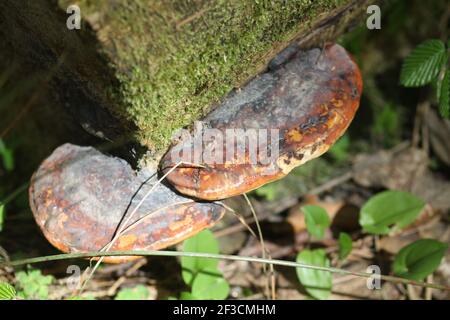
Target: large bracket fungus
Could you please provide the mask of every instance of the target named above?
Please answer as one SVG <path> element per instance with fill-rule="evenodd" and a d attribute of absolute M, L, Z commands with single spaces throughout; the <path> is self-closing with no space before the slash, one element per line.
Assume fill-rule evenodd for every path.
<path fill-rule="evenodd" d="M 223 133 L 220 139 L 203 139 L 203 145 L 199 146 L 195 135 L 182 140 L 167 153 L 162 162 L 163 172 L 168 171 L 179 162 L 178 155 L 183 152 L 194 153 L 200 148 L 200 162 L 195 166 L 187 167 L 179 166 L 168 175 L 168 179 L 181 193 L 202 199 L 214 200 L 226 198 L 247 192 L 272 181 L 282 178 L 295 167 L 321 155 L 344 133 L 352 120 L 358 107 L 362 90 L 362 81 L 359 69 L 345 49 L 336 44 L 326 44 L 323 50 L 317 49 L 299 51 L 285 63 L 276 63 L 274 68 L 254 79 L 241 89 L 231 93 L 226 99 L 204 118 L 204 126 L 210 130 L 215 129 Z M 257 149 L 254 155 L 250 149 L 251 141 L 262 129 L 264 135 L 270 132 L 278 132 L 278 136 L 263 139 L 257 142 Z M 207 158 L 220 159 L 212 164 L 202 160 L 207 153 Z M 233 137 L 228 133 L 229 129 L 242 130 Z M 247 143 L 241 139 L 244 132 Z M 219 157 L 211 157 L 211 152 Z"/>
<path fill-rule="evenodd" d="M 323 154 L 346 130 L 353 118 L 358 107 L 362 89 L 360 70 L 345 49 L 335 44 L 326 44 L 323 49 L 311 49 L 290 54 L 282 53 L 276 61 L 270 65 L 267 72 L 255 78 L 242 88 L 231 93 L 209 114 L 203 119 L 204 126 L 216 134 L 214 139 L 196 141 L 190 136 L 175 143 L 160 162 L 161 172 L 167 174 L 167 179 L 181 194 L 177 193 L 163 183 L 157 184 L 156 168 L 135 173 L 125 161 L 105 155 L 89 147 L 79 147 L 67 144 L 56 149 L 52 155 L 43 162 L 31 180 L 30 201 L 33 213 L 38 224 L 49 241 L 60 250 L 67 252 L 101 250 L 114 238 L 122 222 L 126 224 L 109 250 L 158 250 L 174 244 L 216 223 L 224 215 L 224 208 L 219 202 L 202 202 L 191 198 L 210 200 L 222 199 L 247 192 L 286 175 L 295 167 Z M 241 132 L 245 132 L 244 141 L 252 138 L 253 133 L 263 138 L 254 155 L 249 149 L 250 143 L 238 144 Z M 174 156 L 181 151 L 192 151 L 197 146 L 202 146 L 197 161 L 182 161 Z M 229 129 L 240 132 L 230 141 L 225 141 Z M 106 258 L 110 262 L 122 262 L 131 257 Z M 224 161 L 202 161 L 212 154 Z M 268 138 L 270 132 L 275 132 L 275 137 Z M 133 209 L 142 201 L 138 210 Z M 134 210 L 136 215 L 129 218 Z M 147 191 L 154 186 L 151 193 Z"/>

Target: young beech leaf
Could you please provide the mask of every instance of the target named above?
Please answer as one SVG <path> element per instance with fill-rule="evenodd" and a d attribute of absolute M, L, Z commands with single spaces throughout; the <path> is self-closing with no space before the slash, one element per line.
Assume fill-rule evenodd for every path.
<path fill-rule="evenodd" d="M 11 300 L 15 298 L 16 296 L 16 291 L 13 286 L 5 282 L 0 282 L 0 300 Z"/>
<path fill-rule="evenodd" d="M 352 241 L 351 236 L 344 232 L 341 232 L 339 235 L 339 259 L 342 260 L 346 258 L 350 253 L 352 250 Z"/>
<path fill-rule="evenodd" d="M 302 211 L 304 212 L 305 216 L 305 220 L 308 232 L 313 236 L 319 239 L 323 238 L 325 234 L 325 230 L 330 226 L 331 222 L 326 210 L 321 207 L 314 205 L 307 205 L 302 207 Z"/>
<path fill-rule="evenodd" d="M 183 252 L 189 252 L 208 253 L 219 254 L 219 248 L 218 243 L 211 231 L 205 230 L 183 242 Z M 217 269 L 218 261 L 217 259 L 202 258 L 194 257 L 181 257 L 182 275 L 183 279 L 187 285 L 191 285 L 193 280 L 198 273 L 202 270 L 208 268 L 213 269 Z"/>
<path fill-rule="evenodd" d="M 331 292 L 332 284 L 332 274 L 327 271 L 316 270 L 307 268 L 296 268 L 297 275 L 302 285 L 309 294 L 314 298 L 323 300 L 328 298 Z M 330 267 L 330 260 L 326 256 L 324 249 L 317 249 L 315 250 L 304 250 L 297 255 L 296 262 L 323 267 Z"/>
<path fill-rule="evenodd" d="M 366 232 L 376 234 L 388 234 L 391 230 L 391 226 L 394 225 L 397 229 L 405 227 L 414 221 L 425 205 L 424 201 L 409 193 L 400 191 L 384 191 L 370 198 L 361 209 L 359 221 L 360 224 Z"/>
<path fill-rule="evenodd" d="M 204 268 L 201 272 L 197 274 L 192 285 L 192 295 L 199 299 L 208 299 L 223 300 L 228 296 L 230 288 L 228 283 L 223 277 L 220 271 L 215 268 Z"/>
<path fill-rule="evenodd" d="M 419 87 L 429 83 L 436 78 L 440 70 L 447 61 L 448 57 L 445 45 L 441 40 L 432 39 L 424 42 L 415 48 L 408 57 L 404 60 L 400 76 L 400 80 L 401 84 L 407 87 Z"/>
<path fill-rule="evenodd" d="M 393 270 L 396 275 L 405 278 L 413 280 L 420 281 L 436 270 L 445 254 L 448 249 L 448 245 L 432 239 L 421 239 L 414 242 L 401 249 L 396 256 L 393 263 Z"/>
<path fill-rule="evenodd" d="M 444 75 L 444 77 L 440 85 L 439 90 L 439 110 L 442 117 L 448 119 L 450 115 L 450 69 L 447 69 Z"/>

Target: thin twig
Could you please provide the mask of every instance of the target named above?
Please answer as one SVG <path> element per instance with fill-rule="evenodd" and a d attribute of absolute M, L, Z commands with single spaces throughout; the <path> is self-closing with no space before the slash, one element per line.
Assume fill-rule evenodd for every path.
<path fill-rule="evenodd" d="M 126 271 L 125 274 L 115 281 L 113 285 L 109 288 L 107 292 L 108 296 L 114 296 L 117 292 L 117 291 L 120 287 L 126 280 L 126 279 L 143 266 L 147 263 L 147 260 L 144 258 L 135 262 L 133 266 Z"/>
<path fill-rule="evenodd" d="M 149 196 L 160 183 L 183 162 L 179 162 L 165 173 L 150 189 L 143 197 L 132 211 L 128 216 L 123 223 L 120 223 L 117 231 L 110 242 L 104 247 L 100 251 L 106 251 L 110 250 L 113 245 L 120 237 L 131 219 Z M 95 272 L 104 259 L 103 255 L 96 263 L 81 287 L 80 294 L 81 294 L 85 287 L 87 283 L 92 277 Z M 85 270 L 85 274 L 88 272 L 89 268 Z"/>
<path fill-rule="evenodd" d="M 310 190 L 307 194 L 310 195 L 318 195 L 339 185 L 353 178 L 353 172 L 349 171 L 337 177 L 333 178 L 325 183 L 322 184 Z"/>
<path fill-rule="evenodd" d="M 225 204 L 221 202 L 220 204 L 227 210 L 231 212 L 239 221 L 242 224 L 238 224 L 236 225 L 240 227 L 244 226 L 251 234 L 253 236 L 257 239 L 257 235 L 246 221 L 244 217 L 239 214 L 233 209 Z M 214 232 L 214 236 L 217 237 L 224 236 L 219 233 L 223 230 L 219 230 L 218 232 Z"/>
<path fill-rule="evenodd" d="M 432 288 L 428 287 L 425 290 L 425 300 L 432 300 Z M 428 283 L 432 283 L 433 279 L 433 274 L 431 274 L 427 277 L 426 282 Z"/>
<path fill-rule="evenodd" d="M 270 252 L 269 254 L 266 250 L 264 239 L 257 215 L 255 210 L 251 202 L 246 193 L 243 194 L 243 195 L 246 201 L 249 206 L 253 216 L 257 229 L 259 235 L 259 239 L 261 244 L 262 254 L 262 258 L 265 259 L 266 257 L 266 251 L 267 253 L 270 261 L 271 259 Z M 273 279 L 272 279 L 274 275 L 273 265 L 269 263 L 270 273 L 269 277 L 269 281 L 267 284 L 267 289 L 271 288 L 271 295 L 273 300 L 275 300 L 275 288 Z M 263 266 L 263 272 L 267 275 L 267 271 L 265 263 Z"/>
<path fill-rule="evenodd" d="M 170 207 L 180 205 L 191 203 L 194 203 L 195 201 L 191 199 L 187 200 L 186 200 L 173 203 L 166 206 L 164 206 L 148 213 L 131 224 L 122 231 L 122 234 L 124 234 L 135 228 L 140 224 L 150 217 L 154 214 L 162 210 L 164 210 Z"/>
<path fill-rule="evenodd" d="M 202 8 L 202 9 L 189 16 L 176 24 L 176 28 L 177 30 L 181 28 L 183 25 L 187 24 L 200 17 L 206 12 L 208 11 L 208 8 Z"/>

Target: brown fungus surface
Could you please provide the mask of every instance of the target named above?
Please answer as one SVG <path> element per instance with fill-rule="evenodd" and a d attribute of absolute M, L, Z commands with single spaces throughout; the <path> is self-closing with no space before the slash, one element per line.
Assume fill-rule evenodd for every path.
<path fill-rule="evenodd" d="M 198 198 L 210 200 L 222 199 L 247 192 L 285 176 L 294 168 L 323 154 L 344 133 L 351 122 L 359 105 L 362 89 L 362 81 L 359 68 L 345 49 L 336 44 L 326 44 L 323 49 L 312 49 L 295 53 L 284 63 L 274 63 L 267 72 L 255 78 L 242 88 L 231 93 L 210 113 L 203 120 L 202 129 L 193 135 L 182 138 L 169 149 L 161 163 L 162 172 L 167 172 L 179 162 L 191 162 L 197 165 L 181 165 L 168 175 L 168 179 L 181 193 Z M 248 149 L 252 129 L 267 135 L 265 145 L 258 144 L 256 156 Z M 230 128 L 240 130 L 235 137 L 239 137 L 232 141 L 226 137 Z M 275 143 L 268 137 L 270 132 L 277 132 Z M 214 137 L 205 137 L 204 132 L 212 132 Z M 244 138 L 247 144 L 238 143 L 238 138 Z M 189 154 L 188 161 L 183 160 L 182 154 Z M 213 162 L 204 161 L 206 155 Z M 268 156 L 262 157 L 262 150 Z"/>
<path fill-rule="evenodd" d="M 32 178 L 29 193 L 31 207 L 35 218 L 46 238 L 56 247 L 65 252 L 80 252 L 100 250 L 111 241 L 120 224 L 125 221 L 144 196 L 157 181 L 156 172 L 141 172 L 136 174 L 129 164 L 123 160 L 105 155 L 90 147 L 81 147 L 69 144 L 65 144 L 56 149 L 41 165 Z M 179 242 L 214 224 L 224 215 L 224 209 L 221 204 L 197 202 L 178 194 L 163 184 L 158 184 L 142 204 L 130 220 L 121 236 L 115 242 L 109 251 L 126 250 L 155 250 L 162 249 Z M 121 262 L 137 258 L 135 257 L 106 257 L 105 262 Z"/>

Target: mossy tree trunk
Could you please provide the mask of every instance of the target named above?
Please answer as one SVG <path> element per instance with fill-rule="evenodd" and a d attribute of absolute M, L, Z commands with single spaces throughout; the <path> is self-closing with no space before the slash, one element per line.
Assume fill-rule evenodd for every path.
<path fill-rule="evenodd" d="M 36 72 L 44 77 L 55 106 L 55 110 L 63 106 L 87 131 L 103 138 L 117 140 L 124 136 L 129 136 L 150 151 L 150 158 L 157 159 L 166 149 L 174 129 L 189 125 L 204 114 L 222 97 L 234 87 L 238 87 L 263 70 L 273 56 L 294 41 L 304 46 L 319 45 L 328 40 L 334 39 L 366 11 L 369 0 L 297 0 L 283 1 L 209 0 L 173 1 L 151 0 L 120 0 L 100 1 L 44 0 L 26 1 L 4 0 L 0 3 L 0 37 L 3 43 L 0 48 L 4 68 L 11 60 L 19 61 L 21 75 L 15 75 L 20 80 Z M 72 4 L 80 5 L 82 21 L 81 30 L 68 30 L 66 8 Z M 59 140 L 65 140 L 64 135 L 58 135 Z M 53 120 L 59 121 L 56 113 Z M 49 126 L 52 119 L 47 118 Z"/>

